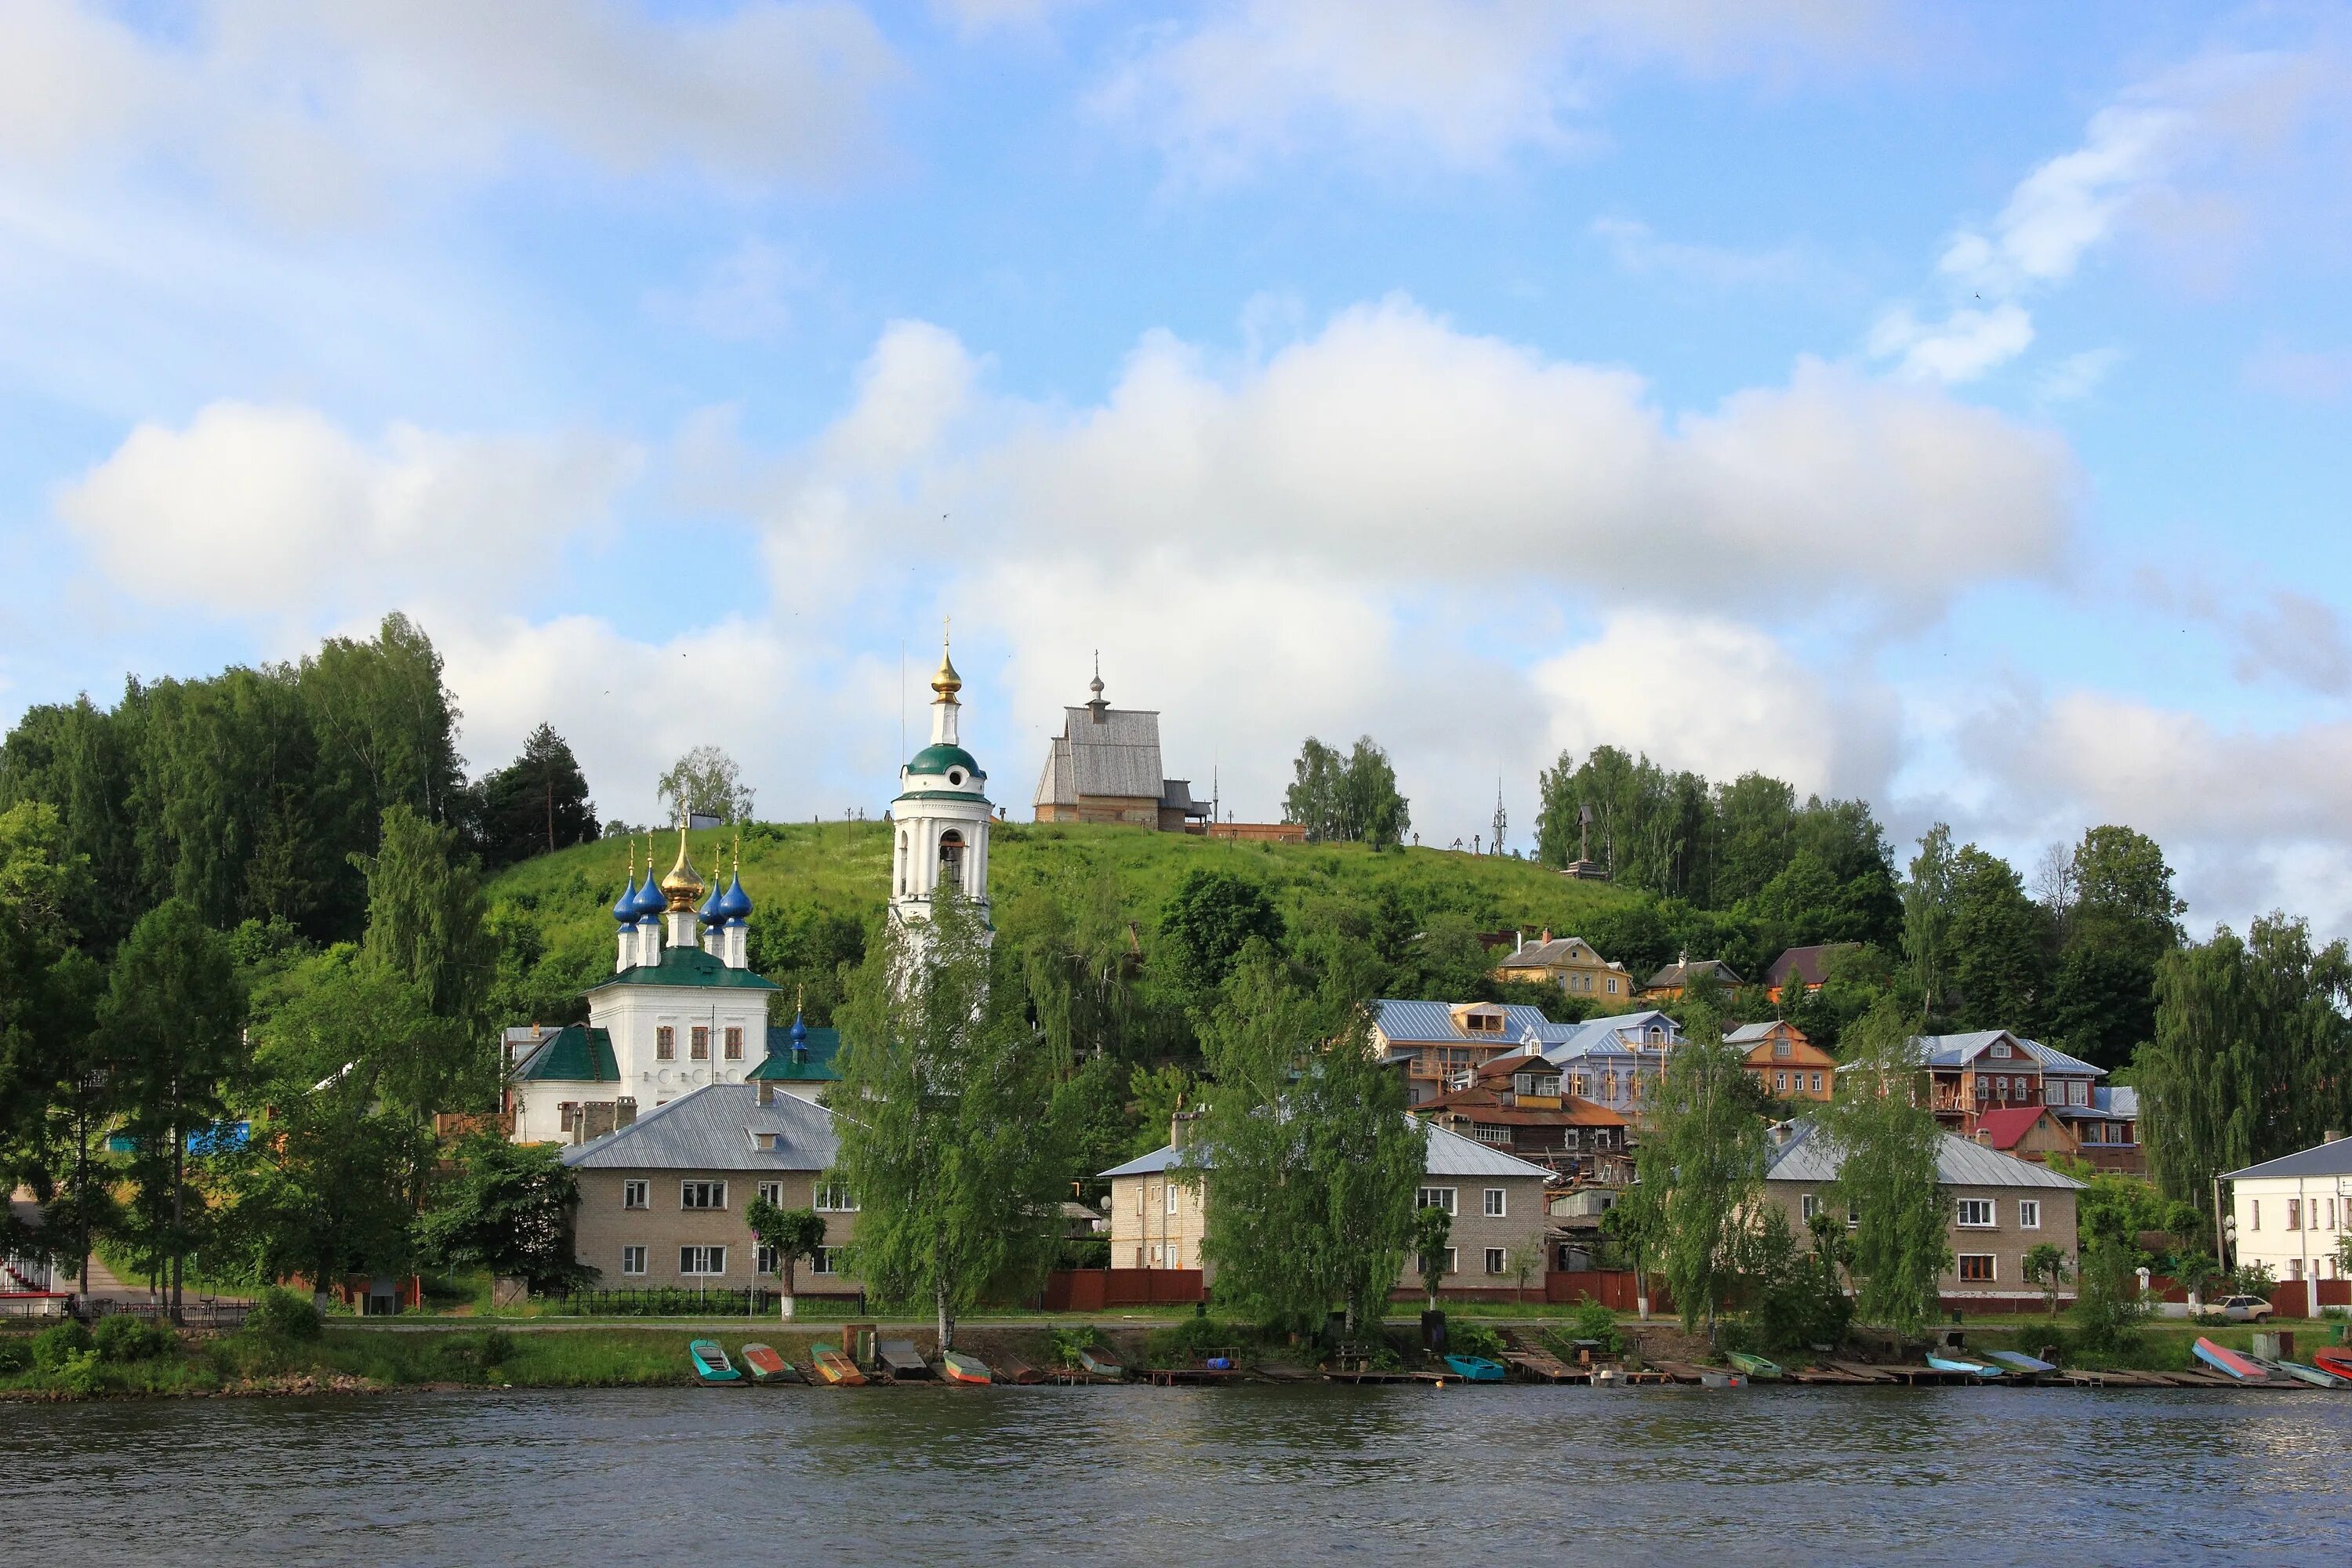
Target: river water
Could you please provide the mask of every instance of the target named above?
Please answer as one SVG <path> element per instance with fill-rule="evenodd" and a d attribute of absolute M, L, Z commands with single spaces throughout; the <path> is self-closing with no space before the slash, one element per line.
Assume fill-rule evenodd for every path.
<path fill-rule="evenodd" d="M 32 1564 L 331 1564 L 1414 1563 L 2352 1563 L 2352 1394 L 2203 1391 L 1449 1388 L 1313 1387 L 603 1391 L 403 1394 L 370 1397 L 0 1405 L 0 1460 L 11 1491 L 0 1520 L 0 1563 Z"/>

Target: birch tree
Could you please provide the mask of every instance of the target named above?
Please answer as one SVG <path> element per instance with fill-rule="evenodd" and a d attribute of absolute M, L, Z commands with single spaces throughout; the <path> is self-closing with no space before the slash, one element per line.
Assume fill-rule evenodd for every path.
<path fill-rule="evenodd" d="M 1927 1100 L 1930 1092 L 1908 1022 L 1891 1002 L 1882 1002 L 1845 1032 L 1849 1064 L 1838 1074 L 1837 1095 L 1820 1131 L 1841 1163 L 1831 1197 L 1854 1218 L 1849 1271 L 1857 1282 L 1856 1311 L 1864 1320 L 1901 1330 L 1922 1328 L 1938 1310 L 1940 1277 L 1949 1262 L 1947 1199 L 1936 1179 L 1942 1133 Z"/>

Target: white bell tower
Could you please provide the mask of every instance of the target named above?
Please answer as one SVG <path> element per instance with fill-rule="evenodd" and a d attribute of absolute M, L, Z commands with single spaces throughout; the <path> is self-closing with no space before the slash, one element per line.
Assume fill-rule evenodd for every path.
<path fill-rule="evenodd" d="M 950 887 L 973 904 L 984 927 L 990 922 L 987 881 L 992 805 L 984 794 L 985 773 L 958 740 L 961 682 L 943 640 L 942 661 L 930 684 L 933 691 L 931 742 L 901 767 L 901 791 L 891 809 L 895 835 L 890 905 L 894 920 L 908 924 L 929 922 L 935 894 Z"/>

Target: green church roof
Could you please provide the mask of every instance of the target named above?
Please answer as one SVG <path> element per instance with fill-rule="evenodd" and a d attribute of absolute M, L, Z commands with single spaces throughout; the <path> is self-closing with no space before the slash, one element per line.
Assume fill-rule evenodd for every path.
<path fill-rule="evenodd" d="M 936 742 L 922 749 L 907 764 L 908 772 L 914 774 L 944 774 L 952 767 L 961 767 L 976 778 L 984 779 L 986 775 L 971 754 L 959 746 Z"/>
<path fill-rule="evenodd" d="M 614 984 L 745 989 L 765 991 L 780 990 L 780 986 L 750 970 L 730 968 L 716 956 L 696 948 L 675 946 L 665 948 L 659 963 L 635 966 L 619 973 L 588 989 L 590 994 Z"/>
<path fill-rule="evenodd" d="M 594 1082 L 617 1081 L 621 1076 L 607 1030 L 579 1024 L 568 1025 L 543 1041 L 516 1068 L 515 1077 L 518 1081 Z"/>
<path fill-rule="evenodd" d="M 808 1027 L 805 1031 L 805 1060 L 794 1060 L 788 1026 L 770 1025 L 767 1033 L 768 1054 L 747 1076 L 751 1081 L 833 1082 L 841 1079 L 835 1062 L 840 1042 L 836 1027 Z"/>

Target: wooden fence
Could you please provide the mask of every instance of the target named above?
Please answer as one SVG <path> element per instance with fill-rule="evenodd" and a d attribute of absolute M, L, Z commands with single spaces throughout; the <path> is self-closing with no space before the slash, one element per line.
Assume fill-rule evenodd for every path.
<path fill-rule="evenodd" d="M 1633 1312 L 1638 1310 L 1637 1277 L 1633 1270 L 1601 1269 L 1593 1270 L 1555 1270 L 1546 1275 L 1543 1299 L 1549 1304 L 1574 1304 L 1589 1298 L 1619 1312 Z M 1663 1279 L 1654 1276 L 1650 1279 L 1650 1310 L 1654 1315 L 1673 1312 L 1672 1298 Z"/>
<path fill-rule="evenodd" d="M 1093 1311 L 1113 1307 L 1156 1305 L 1189 1305 L 1207 1299 L 1201 1269 L 1103 1268 L 1055 1270 L 1048 1274 L 1043 1298 L 1044 1310 Z"/>
<path fill-rule="evenodd" d="M 2268 1297 L 2274 1313 L 2281 1318 L 2306 1318 L 2327 1307 L 2352 1308 L 2352 1279 L 2323 1279 L 2313 1281 L 2286 1281 L 2276 1284 Z M 2209 1300 L 2216 1293 L 2209 1290 Z"/>

